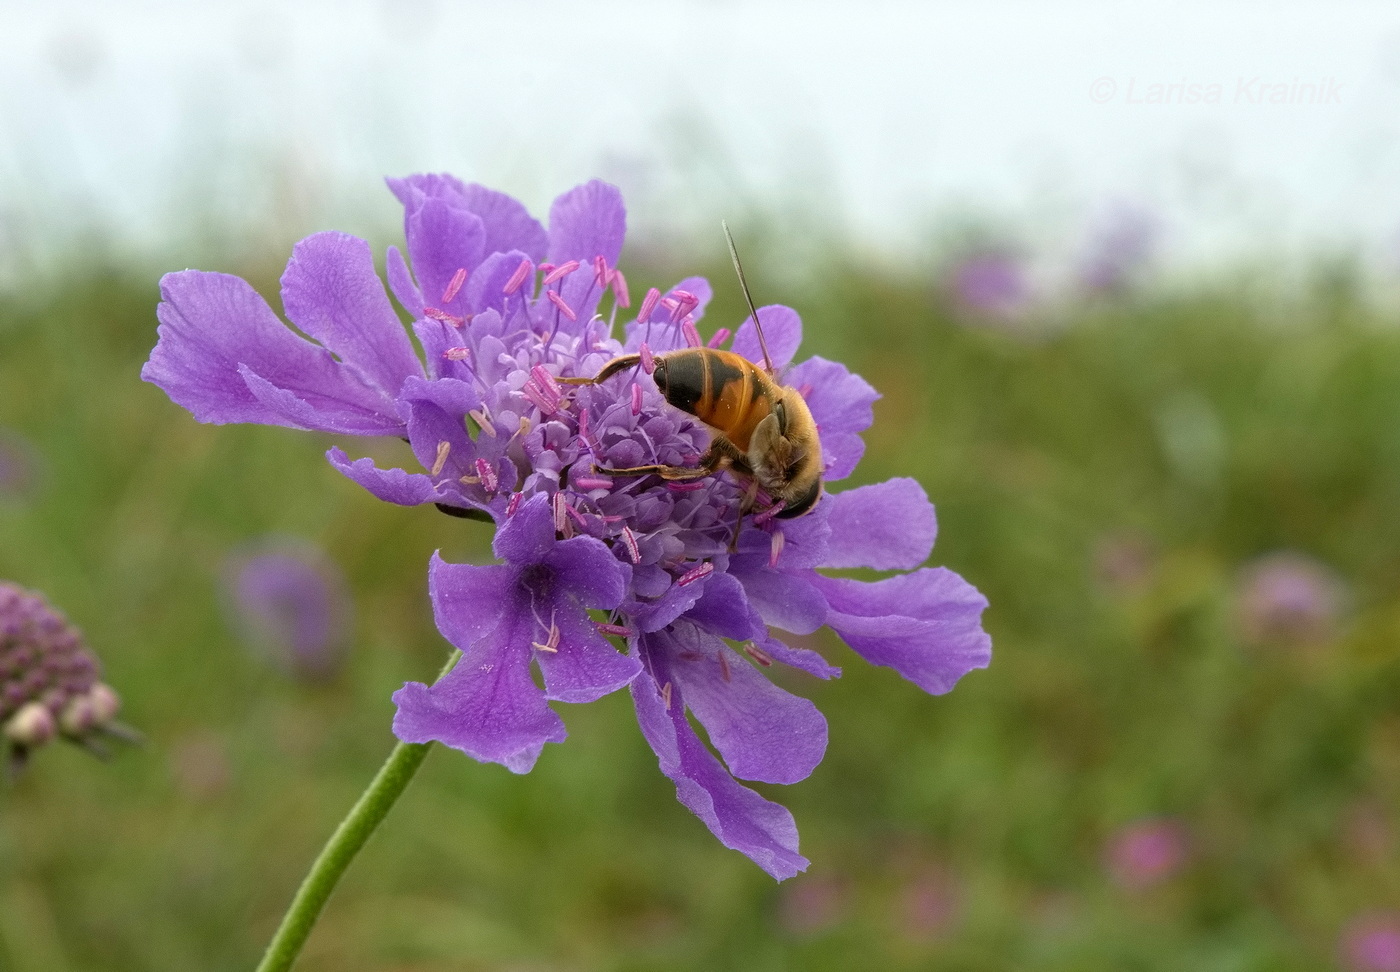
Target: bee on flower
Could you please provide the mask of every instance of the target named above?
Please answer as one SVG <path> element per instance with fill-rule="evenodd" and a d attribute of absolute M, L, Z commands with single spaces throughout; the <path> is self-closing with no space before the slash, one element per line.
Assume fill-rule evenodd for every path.
<path fill-rule="evenodd" d="M 912 478 L 831 492 L 859 461 L 877 392 L 841 364 L 814 356 L 794 364 L 803 331 L 796 311 L 776 305 L 758 308 L 732 332 L 723 327 L 708 341 L 770 371 L 817 426 L 822 483 L 795 517 L 753 495 L 751 477 L 718 464 L 701 476 L 662 475 L 661 470 L 700 467 L 718 433 L 667 398 L 647 363 L 701 343 L 699 328 L 712 288 L 697 276 L 634 301 L 620 266 L 626 214 L 618 190 L 595 180 L 556 199 L 546 228 L 509 196 L 441 174 L 388 180 L 404 209 L 407 256 L 390 246 L 386 262 L 389 291 L 412 318 L 417 349 L 400 322 L 364 241 L 339 233 L 319 233 L 297 244 L 282 280 L 283 308 L 304 338 L 284 325 L 251 286 L 237 277 L 188 269 L 162 280 L 159 341 L 142 374 L 204 423 L 250 422 L 407 440 L 419 469 L 385 468 L 332 447 L 330 465 L 382 500 L 492 522 L 496 565 L 452 564 L 434 555 L 428 572 L 436 626 L 464 655 L 434 686 L 410 681 L 396 695 L 395 733 L 406 742 L 438 741 L 519 773 L 531 769 L 546 744 L 566 738 L 554 702 L 581 703 L 628 688 L 644 735 L 681 799 L 723 841 L 781 880 L 806 868 L 790 813 L 737 780 L 792 784 L 810 775 L 824 754 L 828 730 L 815 705 L 772 684 L 764 669 L 784 664 L 826 679 L 840 673 L 816 652 L 783 641 L 828 626 L 859 654 L 938 694 L 990 660 L 990 640 L 980 625 L 986 599 L 954 572 L 925 566 L 937 532 L 933 506 Z M 908 571 L 870 582 L 826 576 L 823 567 Z M 605 381 L 592 380 L 619 358 L 627 362 Z M 691 727 L 687 711 L 703 726 L 713 753 Z"/>

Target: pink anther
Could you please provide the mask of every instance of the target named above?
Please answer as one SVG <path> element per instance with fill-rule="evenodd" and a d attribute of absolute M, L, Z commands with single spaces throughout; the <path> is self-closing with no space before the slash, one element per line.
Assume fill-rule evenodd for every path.
<path fill-rule="evenodd" d="M 508 279 L 503 287 L 503 293 L 507 295 L 514 294 L 523 284 L 531 271 L 531 263 L 529 259 L 524 259 Z"/>
<path fill-rule="evenodd" d="M 606 288 L 610 282 L 611 278 L 611 272 L 608 267 L 606 258 L 601 254 L 594 257 L 593 264 L 595 275 L 595 282 L 602 287 Z"/>
<path fill-rule="evenodd" d="M 730 666 L 727 657 L 727 651 L 722 647 L 717 655 L 721 671 L 722 679 L 727 683 L 731 681 L 732 677 Z"/>
<path fill-rule="evenodd" d="M 630 307 L 630 295 L 626 279 L 620 269 L 614 269 L 612 272 L 612 283 L 615 295 L 616 304 L 624 309 Z"/>
<path fill-rule="evenodd" d="M 470 349 L 464 346 L 458 346 L 447 349 L 443 352 L 442 356 L 444 360 L 455 361 L 465 361 L 470 357 L 471 353 Z"/>
<path fill-rule="evenodd" d="M 457 296 L 467 279 L 467 270 L 464 268 L 458 268 L 449 282 L 442 295 L 442 302 L 445 304 L 449 303 Z"/>
<path fill-rule="evenodd" d="M 727 341 L 732 333 L 730 329 L 721 327 L 711 338 L 707 345 L 710 348 L 717 348 Z"/>
<path fill-rule="evenodd" d="M 698 481 L 684 482 L 668 481 L 666 484 L 668 490 L 679 493 L 698 491 L 706 488 L 706 484 Z"/>
<path fill-rule="evenodd" d="M 635 416 L 640 414 L 642 407 L 642 403 L 643 397 L 640 385 L 634 384 L 631 387 L 631 414 Z"/>
<path fill-rule="evenodd" d="M 516 492 L 511 495 L 507 505 L 506 512 L 507 517 L 511 517 L 516 513 L 523 498 L 523 493 Z"/>
<path fill-rule="evenodd" d="M 692 318 L 687 317 L 682 321 L 681 328 L 689 347 L 696 348 L 701 347 L 703 343 L 700 337 Z"/>
<path fill-rule="evenodd" d="M 435 478 L 441 475 L 449 456 L 451 449 L 451 444 L 447 441 L 440 441 L 437 445 L 435 459 L 430 471 L 430 475 Z"/>
<path fill-rule="evenodd" d="M 640 550 L 634 532 L 628 527 L 624 527 L 621 534 L 623 542 L 627 549 L 629 557 L 634 564 L 639 564 L 641 560 Z"/>
<path fill-rule="evenodd" d="M 465 323 L 465 318 L 461 317 L 433 307 L 425 307 L 423 312 L 426 317 L 457 328 L 461 328 Z"/>
<path fill-rule="evenodd" d="M 576 260 L 571 260 L 549 271 L 543 279 L 542 284 L 547 286 L 567 276 L 577 270 L 581 264 Z"/>
<path fill-rule="evenodd" d="M 655 287 L 649 289 L 644 298 L 639 310 L 638 317 L 639 322 L 648 320 L 661 297 L 661 292 Z"/>
<path fill-rule="evenodd" d="M 475 460 L 475 466 L 482 485 L 486 492 L 491 493 L 495 492 L 499 484 L 496 470 L 485 459 L 479 458 Z"/>
<path fill-rule="evenodd" d="M 610 489 L 613 483 L 613 479 L 606 477 L 584 476 L 573 476 L 570 483 L 576 490 L 589 491 L 601 489 L 606 490 Z"/>
<path fill-rule="evenodd" d="M 771 535 L 770 542 L 770 548 L 769 567 L 776 567 L 785 545 L 785 536 L 782 530 L 777 530 Z"/>
<path fill-rule="evenodd" d="M 571 321 L 577 321 L 577 316 L 573 309 L 569 306 L 557 292 L 551 290 L 546 292 L 547 299 L 552 303 Z"/>
<path fill-rule="evenodd" d="M 493 437 L 497 436 L 497 432 L 485 408 L 485 406 L 480 409 L 469 410 L 467 414 L 471 417 L 484 432 Z"/>
<path fill-rule="evenodd" d="M 677 586 L 683 587 L 703 579 L 713 573 L 715 569 L 713 563 L 706 561 L 682 575 L 676 582 Z"/>
<path fill-rule="evenodd" d="M 634 631 L 626 626 L 616 624 L 608 623 L 595 622 L 595 626 L 600 633 L 626 638 L 634 636 Z"/>
<path fill-rule="evenodd" d="M 643 342 L 641 345 L 639 354 L 642 370 L 649 375 L 653 374 L 655 369 L 655 361 L 653 353 L 647 343 Z"/>
<path fill-rule="evenodd" d="M 743 650 L 760 665 L 764 667 L 771 667 L 775 660 L 766 652 L 758 648 L 753 642 L 748 642 L 743 645 Z"/>
<path fill-rule="evenodd" d="M 567 515 L 566 510 L 567 504 L 563 492 L 556 492 L 552 498 L 552 508 L 554 524 L 556 531 L 563 532 L 567 522 Z"/>

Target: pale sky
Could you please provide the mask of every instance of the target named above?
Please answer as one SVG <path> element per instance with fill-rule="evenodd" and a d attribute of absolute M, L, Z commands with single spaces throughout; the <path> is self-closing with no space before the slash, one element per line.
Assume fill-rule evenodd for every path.
<path fill-rule="evenodd" d="M 796 212 L 865 248 L 896 255 L 954 217 L 1003 219 L 1032 238 L 1070 236 L 1101 208 L 1122 200 L 1162 214 L 1171 259 L 1190 266 L 1261 247 L 1309 250 L 1358 242 L 1375 253 L 1395 253 L 1400 235 L 1400 3 L 1219 0 L 1148 4 L 998 0 L 848 4 L 779 0 L 496 4 L 408 0 L 161 2 L 0 0 L 0 251 L 97 225 L 137 249 L 156 252 L 200 224 L 277 219 L 298 234 L 334 221 L 349 228 L 392 225 L 396 210 L 380 176 L 443 169 L 517 193 L 541 213 L 557 192 L 597 174 L 622 184 L 636 227 L 678 234 L 752 203 Z"/>

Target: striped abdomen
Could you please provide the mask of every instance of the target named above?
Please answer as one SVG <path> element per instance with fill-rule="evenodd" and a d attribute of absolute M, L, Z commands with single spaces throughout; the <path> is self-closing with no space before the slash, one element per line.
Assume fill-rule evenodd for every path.
<path fill-rule="evenodd" d="M 770 379 L 759 368 L 737 353 L 709 348 L 689 348 L 657 355 L 654 377 L 658 387 L 670 404 L 694 415 L 702 421 L 721 432 L 742 452 L 748 452 L 754 427 L 771 411 L 774 394 Z"/>

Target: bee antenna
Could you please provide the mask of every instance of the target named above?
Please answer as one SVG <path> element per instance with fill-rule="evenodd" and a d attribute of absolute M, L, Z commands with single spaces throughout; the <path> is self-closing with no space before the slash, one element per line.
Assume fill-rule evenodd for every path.
<path fill-rule="evenodd" d="M 728 244 L 730 255 L 744 295 L 751 312 L 764 358 L 765 367 L 770 374 L 776 374 L 768 349 L 757 310 L 745 278 L 736 247 L 726 221 L 722 220 L 721 224 Z"/>

